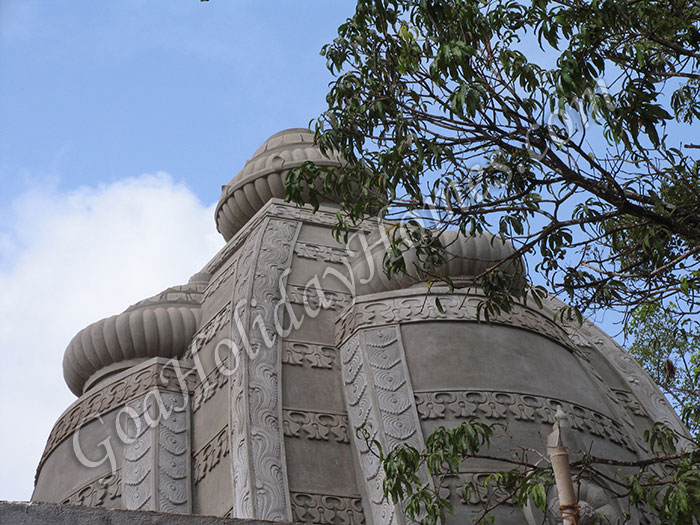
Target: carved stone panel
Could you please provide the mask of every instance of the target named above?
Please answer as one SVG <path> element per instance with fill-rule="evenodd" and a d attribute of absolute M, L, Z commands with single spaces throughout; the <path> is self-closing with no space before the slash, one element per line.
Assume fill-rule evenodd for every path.
<path fill-rule="evenodd" d="M 375 525 L 399 524 L 404 522 L 400 508 L 384 498 L 382 486 L 384 474 L 375 451 L 370 450 L 371 444 L 375 439 L 388 451 L 401 444 L 411 445 L 421 450 L 424 446 L 420 424 L 406 365 L 398 328 L 394 325 L 375 329 L 369 329 L 354 335 L 341 347 L 341 360 L 350 428 L 364 427 L 369 434 L 369 441 L 353 433 L 356 451 Z"/>
<path fill-rule="evenodd" d="M 231 339 L 238 350 L 236 372 L 230 377 L 231 405 L 229 427 L 231 438 L 231 454 L 234 488 L 234 515 L 239 517 L 278 520 L 290 520 L 291 507 L 288 495 L 286 465 L 282 432 L 280 389 L 281 345 L 275 326 L 277 306 L 282 298 L 280 281 L 285 270 L 289 266 L 294 242 L 300 225 L 296 222 L 271 219 L 265 223 L 258 235 L 251 236 L 243 246 L 233 294 L 232 306 L 235 320 L 238 311 L 240 322 L 233 322 Z"/>
<path fill-rule="evenodd" d="M 478 322 L 477 310 L 484 297 L 474 294 L 466 295 L 457 291 L 451 294 L 439 293 L 428 295 L 426 288 L 418 288 L 414 291 L 400 290 L 396 292 L 387 292 L 377 297 L 378 294 L 359 298 L 352 307 L 343 312 L 336 324 L 336 342 L 340 344 L 359 328 L 409 322 L 430 321 L 459 321 Z M 510 312 L 492 316 L 490 320 L 494 325 L 502 325 L 520 328 L 543 335 L 572 351 L 574 347 L 566 332 L 548 316 L 537 310 L 516 303 Z M 435 303 L 436 297 L 440 301 L 442 309 L 438 309 Z"/>
<path fill-rule="evenodd" d="M 122 487 L 121 470 L 117 470 L 93 481 L 75 491 L 62 501 L 63 504 L 72 505 L 78 505 L 94 507 L 101 507 L 116 508 L 121 507 L 122 493 Z"/>
<path fill-rule="evenodd" d="M 351 295 L 347 293 L 322 289 L 314 285 L 288 285 L 287 290 L 288 299 L 291 304 L 298 304 L 315 311 L 321 309 L 339 311 L 343 311 L 351 302 Z"/>
<path fill-rule="evenodd" d="M 293 520 L 299 522 L 323 525 L 362 525 L 366 523 L 360 498 L 356 497 L 346 497 L 331 495 L 291 492 Z"/>
<path fill-rule="evenodd" d="M 285 341 L 283 344 L 282 363 L 289 365 L 332 370 L 338 368 L 337 357 L 337 350 L 333 347 L 310 343 L 291 341 Z"/>
<path fill-rule="evenodd" d="M 341 248 L 306 242 L 298 242 L 295 247 L 294 252 L 299 258 L 335 264 L 341 264 L 348 259 L 348 254 L 346 250 Z"/>
<path fill-rule="evenodd" d="M 349 443 L 348 422 L 346 415 L 308 411 L 284 409 L 283 414 L 283 424 L 285 437 L 290 437 L 303 438 L 311 440 L 333 441 L 339 443 Z"/>
<path fill-rule="evenodd" d="M 624 426 L 611 418 L 588 408 L 569 402 L 530 394 L 479 390 L 470 391 L 415 392 L 418 413 L 421 420 L 450 419 L 464 419 L 474 417 L 487 420 L 511 420 L 535 423 L 550 426 L 554 423 L 554 416 L 560 407 L 567 415 L 573 429 L 599 437 L 626 448 L 633 452 L 637 451 Z"/>
<path fill-rule="evenodd" d="M 122 470 L 123 474 L 123 503 L 125 508 L 136 510 L 150 510 L 186 514 L 191 513 L 190 439 L 189 432 L 190 411 L 187 395 L 153 390 L 143 397 L 128 404 L 127 437 Z"/>

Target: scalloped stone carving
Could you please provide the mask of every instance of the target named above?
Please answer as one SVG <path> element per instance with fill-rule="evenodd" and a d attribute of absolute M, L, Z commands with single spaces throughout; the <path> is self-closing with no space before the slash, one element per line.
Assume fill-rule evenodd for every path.
<path fill-rule="evenodd" d="M 385 475 L 375 451 L 369 448 L 368 443 L 379 442 L 386 451 L 402 444 L 410 445 L 420 450 L 424 448 L 424 442 L 399 332 L 396 325 L 362 331 L 352 337 L 341 348 L 341 360 L 349 422 L 352 428 L 363 426 L 369 434 L 369 442 L 353 433 L 356 453 L 364 480 L 375 525 L 396 525 L 404 523 L 400 505 L 394 505 L 383 495 L 383 482 Z M 428 477 L 421 473 L 423 483 L 432 484 Z"/>
<path fill-rule="evenodd" d="M 144 397 L 130 403 L 133 413 L 138 414 L 138 418 L 129 418 L 127 434 L 130 438 L 125 447 L 123 467 L 123 503 L 126 509 L 143 510 L 154 510 L 172 513 L 189 514 L 192 510 L 190 490 L 191 483 L 189 426 L 190 418 L 189 403 L 184 395 L 153 390 Z"/>
<path fill-rule="evenodd" d="M 215 214 L 217 229 L 228 242 L 271 197 L 283 199 L 285 195 L 284 183 L 287 171 L 308 161 L 313 161 L 317 166 L 338 167 L 342 165 L 339 159 L 325 157 L 314 144 L 314 134 L 305 129 L 295 128 L 279 132 L 270 137 L 255 153 L 251 159 L 247 161 L 243 169 L 224 187 Z"/>
<path fill-rule="evenodd" d="M 133 364 L 132 360 L 156 357 L 177 357 L 183 354 L 196 331 L 200 320 L 200 305 L 206 282 L 197 281 L 189 284 L 169 288 L 157 295 L 134 304 L 122 313 L 96 322 L 81 330 L 71 341 L 65 351 L 63 362 L 64 378 L 72 392 L 78 396 L 82 394 L 86 383 L 96 372 L 121 362 L 129 362 Z"/>
<path fill-rule="evenodd" d="M 234 514 L 241 517 L 286 521 L 291 513 L 287 483 L 280 404 L 280 379 L 281 351 L 279 338 L 275 338 L 270 347 L 260 330 L 274 335 L 274 307 L 281 298 L 279 280 L 284 270 L 291 262 L 293 244 L 300 226 L 296 222 L 273 219 L 267 221 L 258 235 L 250 237 L 244 246 L 232 302 L 234 310 L 244 300 L 249 307 L 245 309 L 242 321 L 249 339 L 250 348 L 257 349 L 255 356 L 246 351 L 239 352 L 237 372 L 230 379 L 231 410 L 229 424 L 233 465 L 234 497 Z M 244 349 L 242 335 L 237 328 L 231 335 L 237 348 Z M 252 328 L 254 322 L 258 328 Z"/>

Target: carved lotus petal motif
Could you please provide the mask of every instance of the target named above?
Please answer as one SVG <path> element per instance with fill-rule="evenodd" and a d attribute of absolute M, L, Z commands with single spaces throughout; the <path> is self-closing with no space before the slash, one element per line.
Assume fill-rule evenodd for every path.
<path fill-rule="evenodd" d="M 173 479 L 184 479 L 187 474 L 187 466 L 186 462 L 181 460 L 178 458 L 169 458 L 167 459 L 162 459 L 159 466 L 161 474 L 165 474 L 169 477 Z"/>

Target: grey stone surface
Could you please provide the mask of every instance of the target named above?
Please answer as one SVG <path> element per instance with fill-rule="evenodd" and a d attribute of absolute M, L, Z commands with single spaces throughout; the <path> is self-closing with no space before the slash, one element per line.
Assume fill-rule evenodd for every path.
<path fill-rule="evenodd" d="M 308 132 L 289 130 L 272 136 L 223 191 L 216 214 L 217 226 L 228 242 L 186 285 L 174 287 L 82 330 L 65 350 L 65 379 L 78 398 L 54 425 L 39 465 L 33 500 L 107 508 L 143 508 L 209 515 L 323 524 L 404 525 L 401 508 L 382 498 L 382 473 L 375 457 L 354 431 L 362 424 L 370 425 L 372 437 L 388 449 L 402 443 L 422 447 L 425 436 L 440 425 L 456 426 L 469 417 L 506 424 L 515 442 L 495 438 L 490 451 L 495 458 L 509 457 L 514 443 L 542 451 L 557 409 L 567 414 L 575 444 L 601 455 L 632 459 L 641 457 L 640 437 L 653 420 L 662 420 L 683 431 L 677 416 L 639 365 L 594 325 L 562 326 L 552 320 L 559 303 L 550 299 L 542 310 L 520 304 L 486 324 L 477 321 L 476 310 L 483 297 L 478 289 L 433 287 L 430 294 L 440 298 L 442 310 L 437 308 L 418 271 L 390 281 L 382 274 L 383 245 L 377 219 L 359 224 L 347 247 L 332 236 L 338 207 L 325 202 L 316 213 L 280 201 L 286 171 L 306 160 L 322 160 Z M 512 249 L 487 235 L 467 239 L 448 232 L 443 236 L 451 251 L 451 261 L 433 271 L 460 284 Z M 457 508 L 453 524 L 466 522 L 492 494 L 482 483 L 489 473 L 506 466 L 497 459 L 465 464 L 462 472 L 446 479 L 444 488 Z M 497 523 L 521 523 L 523 510 L 508 504 L 497 511 Z M 459 489 L 471 481 L 482 487 L 465 505 L 458 501 Z M 158 417 L 157 407 L 184 406 L 171 420 Z M 122 519 L 120 514 L 86 512 L 84 519 Z M 514 262 L 510 271 L 515 278 L 522 278 L 522 264 Z M 338 165 L 337 159 L 325 159 L 328 166 Z M 601 499 L 592 487 L 589 498 Z M 41 514 L 44 506 L 29 506 Z"/>
<path fill-rule="evenodd" d="M 65 505 L 50 503 L 36 503 L 0 501 L 0 524 L 5 525 L 128 525 L 136 524 L 161 525 L 270 525 L 296 525 L 291 522 L 276 522 L 203 516 L 186 515 L 158 512 L 92 508 L 83 506 Z"/>

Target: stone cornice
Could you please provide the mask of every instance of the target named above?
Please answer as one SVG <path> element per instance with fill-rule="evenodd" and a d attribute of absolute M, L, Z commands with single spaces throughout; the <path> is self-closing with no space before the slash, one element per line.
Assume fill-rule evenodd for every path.
<path fill-rule="evenodd" d="M 292 438 L 305 438 L 310 440 L 327 441 L 349 444 L 349 425 L 347 416 L 343 414 L 284 408 L 283 411 L 283 424 L 284 436 Z"/>
<path fill-rule="evenodd" d="M 361 296 L 341 314 L 336 322 L 336 345 L 340 346 L 360 328 L 412 322 L 437 321 L 458 321 L 477 322 L 477 305 L 486 298 L 482 295 L 474 292 L 466 293 L 459 291 L 447 293 L 437 291 L 429 294 L 424 286 L 410 289 Z M 491 317 L 490 322 L 495 325 L 501 325 L 524 329 L 544 336 L 560 344 L 571 351 L 576 348 L 565 331 L 554 322 L 545 312 L 516 303 L 510 312 Z M 435 298 L 439 298 L 443 311 L 436 307 Z"/>
<path fill-rule="evenodd" d="M 563 400 L 525 393 L 499 391 L 469 390 L 435 391 L 415 392 L 417 410 L 421 420 L 462 419 L 475 418 L 493 420 L 531 422 L 551 426 L 558 408 L 561 408 L 568 417 L 572 428 L 607 440 L 634 452 L 638 452 L 622 424 L 605 415 L 586 407 Z"/>
<path fill-rule="evenodd" d="M 318 210 L 314 213 L 311 207 L 300 207 L 276 198 L 272 198 L 252 217 L 202 269 L 203 272 L 207 272 L 213 275 L 242 245 L 250 234 L 258 229 L 264 220 L 270 217 L 297 221 L 317 225 L 333 227 L 337 224 L 337 208 L 321 205 Z M 360 224 L 355 228 L 369 232 L 377 224 L 371 218 Z"/>

